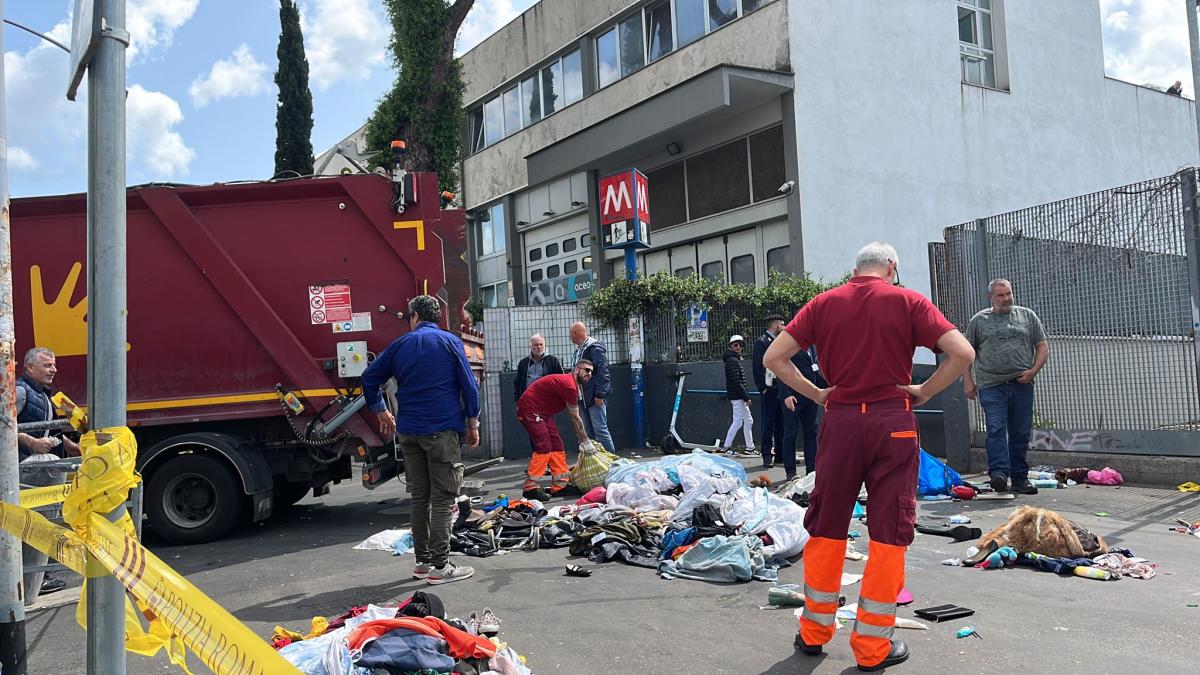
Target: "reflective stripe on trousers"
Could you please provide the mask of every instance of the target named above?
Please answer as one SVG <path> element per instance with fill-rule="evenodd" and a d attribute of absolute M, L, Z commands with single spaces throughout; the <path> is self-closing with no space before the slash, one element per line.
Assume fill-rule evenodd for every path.
<path fill-rule="evenodd" d="M 846 548 L 846 540 L 813 536 L 806 545 L 804 552 L 805 606 L 800 619 L 800 634 L 807 645 L 821 645 L 831 641 L 836 629 L 835 622 Z"/>
<path fill-rule="evenodd" d="M 894 631 L 897 598 L 904 585 L 904 564 L 906 547 L 871 541 L 869 547 L 869 556 L 863 579 L 856 619 L 850 640 L 858 664 L 865 666 L 874 666 L 885 660 L 891 649 L 891 641 Z"/>

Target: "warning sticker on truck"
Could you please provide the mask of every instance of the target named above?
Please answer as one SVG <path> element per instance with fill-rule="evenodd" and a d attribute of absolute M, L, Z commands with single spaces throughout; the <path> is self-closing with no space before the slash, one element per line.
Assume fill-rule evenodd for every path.
<path fill-rule="evenodd" d="M 344 321 L 331 323 L 333 333 L 368 332 L 372 330 L 371 314 L 368 312 L 357 312 L 352 314 L 352 319 Z"/>
<path fill-rule="evenodd" d="M 317 284 L 313 284 L 308 287 L 308 308 L 312 324 L 340 323 L 352 321 L 350 287 L 348 281 L 336 281 Z"/>

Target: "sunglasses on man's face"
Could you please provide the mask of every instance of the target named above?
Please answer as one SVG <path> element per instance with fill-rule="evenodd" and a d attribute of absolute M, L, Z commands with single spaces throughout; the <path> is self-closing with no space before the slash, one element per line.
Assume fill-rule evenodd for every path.
<path fill-rule="evenodd" d="M 593 368 L 578 368 L 579 371 L 583 373 L 590 374 L 593 372 Z"/>

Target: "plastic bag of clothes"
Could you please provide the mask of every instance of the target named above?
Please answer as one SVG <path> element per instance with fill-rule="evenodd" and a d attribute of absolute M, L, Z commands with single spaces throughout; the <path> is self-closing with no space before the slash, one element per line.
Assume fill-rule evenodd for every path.
<path fill-rule="evenodd" d="M 599 444 L 593 441 L 588 441 L 579 445 L 579 453 L 577 462 L 571 473 L 570 482 L 582 491 L 586 492 L 596 487 L 604 485 L 606 477 L 611 466 L 618 457 L 608 452 Z"/>
<path fill-rule="evenodd" d="M 921 449 L 917 493 L 922 496 L 929 495 L 948 495 L 953 487 L 964 484 L 960 474 L 936 458 Z"/>

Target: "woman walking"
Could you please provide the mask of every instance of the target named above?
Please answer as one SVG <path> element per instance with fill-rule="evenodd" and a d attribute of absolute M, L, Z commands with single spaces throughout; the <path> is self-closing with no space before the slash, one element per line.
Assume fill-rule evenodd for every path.
<path fill-rule="evenodd" d="M 724 356 L 727 397 L 731 403 L 733 414 L 733 420 L 725 438 L 724 447 L 730 448 L 739 428 L 742 429 L 747 451 L 751 452 L 755 450 L 752 427 L 753 423 L 750 407 L 750 398 L 741 361 L 745 344 L 742 335 L 733 335 L 729 341 L 729 347 Z"/>

